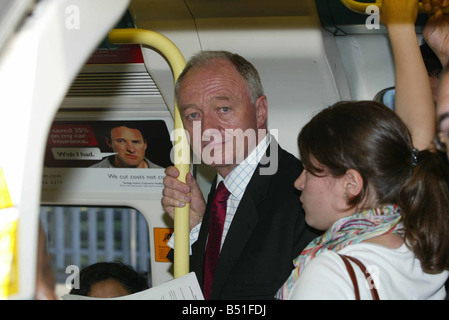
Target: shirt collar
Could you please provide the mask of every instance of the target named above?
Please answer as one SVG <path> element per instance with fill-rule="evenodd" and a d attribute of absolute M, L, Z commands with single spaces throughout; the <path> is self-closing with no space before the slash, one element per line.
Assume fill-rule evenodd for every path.
<path fill-rule="evenodd" d="M 265 154 L 271 140 L 271 135 L 268 133 L 258 144 L 250 154 L 237 166 L 232 170 L 226 178 L 224 178 L 218 173 L 217 180 L 217 185 L 223 180 L 226 187 L 233 197 L 237 198 L 239 200 L 242 198 L 248 184 L 252 176 L 260 161 Z"/>

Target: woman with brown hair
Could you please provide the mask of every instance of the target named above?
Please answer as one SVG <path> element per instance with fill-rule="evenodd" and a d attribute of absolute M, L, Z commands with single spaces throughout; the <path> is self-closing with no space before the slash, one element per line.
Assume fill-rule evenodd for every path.
<path fill-rule="evenodd" d="M 340 102 L 320 112 L 301 130 L 298 139 L 300 154 L 305 169 L 295 183 L 295 187 L 302 191 L 301 201 L 306 214 L 306 221 L 310 226 L 326 232 L 310 243 L 294 261 L 296 268 L 278 293 L 276 298 L 289 299 L 354 299 L 355 289 L 354 282 L 358 283 L 360 298 L 364 299 L 371 298 L 371 289 L 375 288 L 380 299 L 444 299 L 446 295 L 444 284 L 448 277 L 449 257 L 449 204 L 448 169 L 434 152 L 414 149 L 409 131 L 398 115 L 382 104 L 370 101 L 355 102 Z M 342 255 L 358 259 L 370 273 L 366 275 L 356 267 L 352 282 Z"/>

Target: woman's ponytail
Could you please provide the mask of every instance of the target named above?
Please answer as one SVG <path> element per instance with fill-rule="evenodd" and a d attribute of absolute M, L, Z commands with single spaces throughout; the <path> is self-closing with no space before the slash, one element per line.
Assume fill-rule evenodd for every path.
<path fill-rule="evenodd" d="M 424 150 L 412 155 L 414 164 L 413 173 L 402 188 L 398 195 L 398 205 L 402 208 L 403 219 L 406 231 L 406 237 L 407 243 L 421 262 L 424 271 L 430 273 L 440 272 L 449 267 L 449 169 L 442 161 L 438 154 L 428 150 Z"/>

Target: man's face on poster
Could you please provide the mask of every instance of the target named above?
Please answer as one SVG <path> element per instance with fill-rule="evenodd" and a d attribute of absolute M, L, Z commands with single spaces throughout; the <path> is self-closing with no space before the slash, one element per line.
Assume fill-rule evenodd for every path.
<path fill-rule="evenodd" d="M 147 145 L 141 133 L 138 129 L 134 129 L 123 126 L 116 127 L 111 130 L 111 139 L 106 139 L 108 145 L 117 153 L 114 157 L 114 166 L 118 168 L 148 168 L 144 160 Z"/>

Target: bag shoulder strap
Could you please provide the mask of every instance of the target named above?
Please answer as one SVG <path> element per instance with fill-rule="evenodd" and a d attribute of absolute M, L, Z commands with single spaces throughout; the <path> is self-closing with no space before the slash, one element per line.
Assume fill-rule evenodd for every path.
<path fill-rule="evenodd" d="M 367 270 L 365 266 L 357 259 L 353 257 L 347 256 L 342 254 L 338 254 L 342 259 L 344 262 L 349 274 L 354 287 L 354 289 L 356 300 L 360 300 L 360 296 L 359 289 L 356 276 L 353 268 L 349 260 L 353 261 L 362 271 L 364 275 L 368 282 L 371 293 L 373 300 L 380 300 L 377 290 L 375 286 L 371 277 L 371 275 Z"/>
<path fill-rule="evenodd" d="M 351 280 L 353 284 L 355 294 L 355 298 L 356 300 L 360 300 L 360 297 L 358 285 L 355 273 L 353 268 L 350 262 L 347 257 L 347 256 L 341 254 L 337 254 L 340 256 L 344 263 L 347 269 Z"/>

